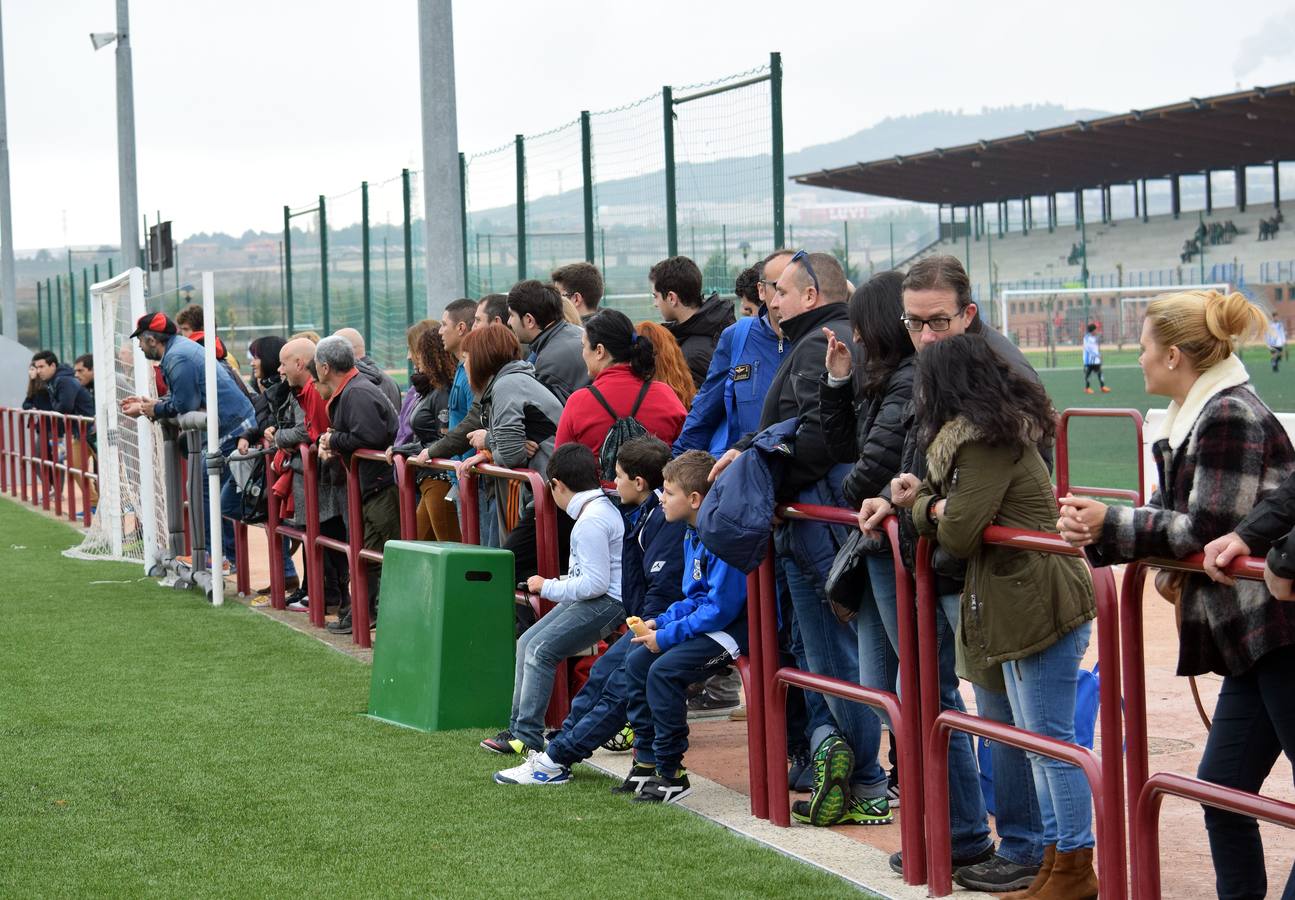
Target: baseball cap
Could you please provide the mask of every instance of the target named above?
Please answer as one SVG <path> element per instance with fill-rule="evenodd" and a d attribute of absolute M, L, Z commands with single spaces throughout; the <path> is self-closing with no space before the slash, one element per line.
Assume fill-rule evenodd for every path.
<path fill-rule="evenodd" d="M 147 331 L 171 335 L 177 334 L 177 328 L 174 322 L 162 312 L 145 313 L 138 319 L 136 329 L 129 335 L 132 339 Z"/>

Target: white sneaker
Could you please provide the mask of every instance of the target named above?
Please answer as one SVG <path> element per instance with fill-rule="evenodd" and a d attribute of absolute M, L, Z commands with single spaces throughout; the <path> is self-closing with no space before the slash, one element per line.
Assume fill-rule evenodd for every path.
<path fill-rule="evenodd" d="M 530 750 L 524 762 L 513 768 L 494 773 L 495 782 L 501 784 L 530 785 L 546 785 L 567 783 L 571 776 L 570 769 L 553 762 L 545 752 Z"/>
<path fill-rule="evenodd" d="M 309 611 L 308 598 L 304 598 L 287 604 L 285 608 L 290 611 L 303 612 Z"/>

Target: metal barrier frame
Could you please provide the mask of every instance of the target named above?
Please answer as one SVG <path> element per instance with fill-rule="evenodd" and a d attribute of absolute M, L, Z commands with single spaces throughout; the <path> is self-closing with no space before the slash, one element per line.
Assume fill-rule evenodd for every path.
<path fill-rule="evenodd" d="M 900 823 L 906 884 L 922 884 L 926 877 L 925 852 L 923 832 L 922 737 L 918 686 L 921 680 L 915 659 L 916 643 L 912 582 L 900 556 L 898 522 L 892 515 L 885 525 L 896 573 L 900 682 L 910 699 L 905 702 L 892 692 L 778 665 L 777 613 L 778 605 L 773 579 L 772 547 L 761 568 L 762 586 L 759 618 L 762 678 L 767 703 L 764 722 L 769 821 L 784 828 L 790 825 L 786 760 L 786 693 L 789 685 L 868 705 L 887 714 L 896 743 L 904 807 Z M 779 506 L 776 513 L 784 519 L 821 522 L 858 527 L 858 514 L 846 509 L 816 505 L 796 504 Z"/>
<path fill-rule="evenodd" d="M 920 538 L 917 556 L 918 613 L 924 737 L 927 752 L 925 788 L 930 896 L 939 897 L 952 893 L 952 868 L 948 776 L 948 742 L 951 731 L 960 730 L 1075 765 L 1085 773 L 1092 791 L 1103 896 L 1111 900 L 1127 897 L 1127 880 L 1122 771 L 1123 758 L 1119 672 L 1111 672 L 1120 656 L 1118 603 L 1113 575 L 1108 569 L 1092 570 L 1097 611 L 1098 656 L 1102 674 L 1099 685 L 1101 734 L 1100 753 L 1011 726 L 956 711 L 938 711 L 938 661 L 936 657 L 934 573 L 930 564 L 930 541 Z M 989 545 L 1084 558 L 1084 554 L 1054 534 L 991 526 L 984 531 L 983 543 Z"/>
<path fill-rule="evenodd" d="M 89 430 L 95 421 L 88 417 L 64 414 L 47 410 L 0 408 L 0 490 L 28 502 L 30 485 L 30 504 L 49 512 L 52 498 L 55 515 L 61 518 L 64 514 L 64 489 L 66 489 L 67 520 L 75 524 L 79 516 L 83 527 L 89 527 L 93 517 L 88 488 L 91 481 L 98 483 L 98 473 L 89 464 L 94 458 L 89 445 Z M 71 460 L 73 446 L 80 447 L 85 467 L 73 466 Z M 62 448 L 64 455 L 62 463 L 45 453 L 50 448 Z M 79 483 L 81 496 L 80 512 L 77 508 L 77 487 Z"/>
<path fill-rule="evenodd" d="M 1074 493 L 1086 496 L 1129 500 L 1139 506 L 1144 504 L 1144 485 L 1143 418 L 1140 412 L 1131 408 L 1075 408 L 1062 411 L 1058 418 L 1055 452 L 1055 464 L 1057 493 L 1059 497 Z M 1078 486 L 1070 485 L 1068 431 L 1069 423 L 1072 418 L 1130 418 L 1134 423 L 1136 439 L 1136 456 L 1138 468 L 1137 490 Z"/>

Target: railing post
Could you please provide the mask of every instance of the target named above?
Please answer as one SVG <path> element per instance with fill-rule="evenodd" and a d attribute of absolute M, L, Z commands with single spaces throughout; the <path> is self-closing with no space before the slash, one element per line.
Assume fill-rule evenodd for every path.
<path fill-rule="evenodd" d="M 63 448 L 63 471 L 66 482 L 65 487 L 67 495 L 68 508 L 67 513 L 69 522 L 75 523 L 77 517 L 76 490 L 76 480 L 73 476 L 72 453 L 73 444 L 72 437 L 72 418 L 66 415 L 61 416 L 63 434 L 62 438 Z"/>
<path fill-rule="evenodd" d="M 268 565 L 270 576 L 270 602 L 273 609 L 282 611 L 285 607 L 285 574 L 282 549 L 283 538 L 277 533 L 281 523 L 280 516 L 280 500 L 273 490 L 273 483 L 267 464 L 267 487 L 271 488 L 267 493 L 267 512 L 266 531 L 269 545 L 268 554 Z M 307 550 L 303 549 L 303 562 L 306 562 Z M 319 602 L 324 602 L 321 594 Z"/>
<path fill-rule="evenodd" d="M 312 627 L 325 628 L 326 597 L 324 583 L 324 548 L 319 544 L 320 528 L 319 499 L 318 495 L 320 474 L 317 452 L 313 444 L 301 444 L 297 449 L 301 456 L 306 500 L 305 530 L 306 534 L 306 547 L 304 558 L 307 564 L 307 594 L 311 599 L 308 609 Z"/>
<path fill-rule="evenodd" d="M 351 599 L 352 641 L 364 649 L 371 646 L 369 631 L 370 612 L 369 607 L 370 601 L 367 580 L 367 568 L 370 563 L 362 554 L 364 533 L 362 499 L 359 484 L 358 465 L 360 461 L 353 453 L 349 463 L 343 463 L 345 473 L 348 504 L 347 515 L 349 556 L 351 572 Z"/>
<path fill-rule="evenodd" d="M 418 487 L 414 475 L 415 468 L 404 455 L 395 454 L 393 460 L 398 493 L 401 539 L 411 541 L 418 540 L 417 527 L 417 509 L 419 501 Z"/>
<path fill-rule="evenodd" d="M 748 649 L 747 662 L 749 677 L 747 685 L 747 725 L 748 761 L 751 811 L 756 818 L 768 819 L 768 800 L 767 777 L 762 779 L 759 775 L 768 771 L 767 753 L 766 718 L 767 706 L 764 675 L 764 657 L 769 652 L 777 653 L 777 644 L 772 649 L 764 645 L 762 639 L 763 598 L 761 594 L 761 580 L 758 570 L 747 575 L 747 603 Z"/>

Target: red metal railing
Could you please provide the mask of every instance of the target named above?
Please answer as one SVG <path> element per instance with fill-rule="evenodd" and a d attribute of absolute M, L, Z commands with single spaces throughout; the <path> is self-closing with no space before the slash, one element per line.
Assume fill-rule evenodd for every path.
<path fill-rule="evenodd" d="M 1088 496 L 1130 500 L 1137 505 L 1142 505 L 1144 480 L 1143 418 L 1137 410 L 1129 408 L 1078 408 L 1064 410 L 1059 417 L 1056 444 L 1055 471 L 1058 497 L 1072 493 Z M 1134 424 L 1138 477 L 1136 490 L 1097 487 L 1075 486 L 1070 484 L 1068 430 L 1072 418 L 1130 418 Z"/>
<path fill-rule="evenodd" d="M 1102 676 L 1100 682 L 1101 754 L 1076 745 L 1035 734 L 1017 727 L 950 710 L 939 712 L 934 573 L 930 565 L 930 545 L 924 538 L 919 543 L 917 564 L 920 683 L 923 687 L 922 716 L 926 748 L 925 797 L 928 828 L 928 864 L 931 896 L 945 896 L 952 892 L 951 846 L 948 777 L 948 742 L 951 731 L 964 731 L 1078 766 L 1089 780 L 1097 829 L 1097 848 L 1104 897 L 1117 900 L 1127 896 L 1123 806 L 1120 686 L 1118 674 L 1111 672 L 1119 658 L 1118 605 L 1113 576 L 1108 569 L 1093 570 L 1097 616 L 1098 653 Z M 1082 558 L 1083 554 L 1056 535 L 991 526 L 983 533 L 984 544 Z"/>
<path fill-rule="evenodd" d="M 52 505 L 56 515 L 63 517 L 65 499 L 67 520 L 75 523 L 79 517 L 87 528 L 93 519 L 89 484 L 98 482 L 97 473 L 91 464 L 94 458 L 90 451 L 89 436 L 94 420 L 88 417 L 61 414 L 53 411 L 0 408 L 0 489 L 28 502 L 30 489 L 30 502 L 48 511 Z M 73 464 L 75 447 L 84 463 L 79 466 Z M 58 452 L 61 447 L 64 460 L 59 461 Z"/>
<path fill-rule="evenodd" d="M 909 701 L 902 701 L 895 693 L 787 667 L 778 667 L 777 600 L 772 571 L 772 550 L 762 565 L 759 654 L 763 677 L 754 680 L 762 681 L 766 695 L 765 732 L 769 819 L 773 824 L 786 827 L 790 822 L 786 759 L 786 689 L 790 685 L 860 703 L 886 712 L 896 742 L 904 807 L 900 821 L 905 882 L 920 885 L 926 878 L 923 827 L 921 736 L 918 695 L 914 687 L 921 682 L 916 663 L 917 639 L 913 629 L 914 611 L 912 583 L 900 557 L 897 521 L 892 517 L 885 523 L 896 573 L 900 682 Z M 824 522 L 858 528 L 857 513 L 841 508 L 796 504 L 777 508 L 783 519 Z"/>

